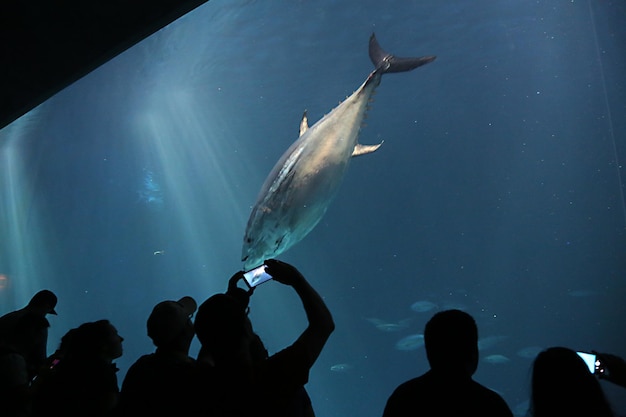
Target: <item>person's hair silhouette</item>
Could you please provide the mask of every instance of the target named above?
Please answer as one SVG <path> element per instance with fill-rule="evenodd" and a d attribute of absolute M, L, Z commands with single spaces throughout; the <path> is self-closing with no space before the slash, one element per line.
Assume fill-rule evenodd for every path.
<path fill-rule="evenodd" d="M 607 417 L 613 416 L 610 405 L 605 396 L 598 380 L 589 370 L 583 359 L 573 350 L 563 347 L 551 347 L 541 352 L 535 359 L 532 370 L 530 413 L 533 417 L 554 417 L 561 416 L 576 417 L 580 416 Z"/>

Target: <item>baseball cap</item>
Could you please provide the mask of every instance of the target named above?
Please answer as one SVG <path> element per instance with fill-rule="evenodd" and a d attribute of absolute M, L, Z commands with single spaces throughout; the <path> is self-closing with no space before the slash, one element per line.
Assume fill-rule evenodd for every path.
<path fill-rule="evenodd" d="M 158 303 L 153 309 L 147 321 L 147 331 L 148 335 L 156 346 L 160 346 L 168 343 L 182 333 L 188 321 L 195 312 L 197 308 L 197 303 L 191 296 L 186 296 L 176 301 L 169 300 Z"/>
<path fill-rule="evenodd" d="M 48 290 L 41 290 L 34 295 L 28 304 L 30 306 L 46 307 L 50 309 L 47 312 L 47 314 L 57 315 L 57 313 L 54 309 L 57 303 L 57 297 L 52 291 Z"/>

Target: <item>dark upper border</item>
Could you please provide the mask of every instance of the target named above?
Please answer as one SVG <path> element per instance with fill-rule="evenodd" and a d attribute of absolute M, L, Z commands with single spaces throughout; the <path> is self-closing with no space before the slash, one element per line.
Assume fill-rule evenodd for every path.
<path fill-rule="evenodd" d="M 4 0 L 0 4 L 0 129 L 9 124 L 67 86 L 156 31 L 207 1 L 206 0 Z"/>

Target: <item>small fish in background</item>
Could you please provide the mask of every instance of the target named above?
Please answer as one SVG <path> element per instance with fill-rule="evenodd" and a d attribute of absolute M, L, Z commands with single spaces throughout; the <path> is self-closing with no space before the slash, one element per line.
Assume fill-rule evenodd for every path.
<path fill-rule="evenodd" d="M 165 254 L 165 250 L 157 250 L 153 252 L 153 255 L 157 256 L 158 255 L 163 255 Z"/>
<path fill-rule="evenodd" d="M 420 313 L 428 312 L 437 308 L 437 304 L 434 303 L 430 301 L 424 300 L 420 300 L 422 301 L 417 301 L 412 304 L 411 304 L 410 308 L 415 312 Z"/>
<path fill-rule="evenodd" d="M 333 372 L 340 373 L 344 373 L 349 371 L 353 369 L 354 368 L 351 364 L 347 363 L 341 363 L 330 366 L 330 370 Z"/>
<path fill-rule="evenodd" d="M 424 338 L 423 334 L 413 334 L 403 338 L 396 342 L 395 349 L 402 351 L 410 351 L 415 350 L 423 346 L 424 346 Z"/>
<path fill-rule="evenodd" d="M 534 359 L 542 350 L 543 352 L 543 348 L 538 346 L 530 346 L 520 349 L 516 352 L 517 356 L 528 359 Z"/>
<path fill-rule="evenodd" d="M 571 297 L 578 298 L 582 298 L 593 297 L 601 294 L 599 291 L 587 289 L 579 289 L 575 290 L 568 290 L 567 294 Z"/>
<path fill-rule="evenodd" d="M 410 326 L 411 319 L 404 319 L 397 322 L 389 322 L 376 318 L 366 318 L 366 320 L 375 326 L 379 330 L 385 332 L 398 332 L 406 329 Z"/>
<path fill-rule="evenodd" d="M 164 203 L 163 194 L 160 184 L 157 181 L 153 172 L 147 169 L 144 169 L 144 175 L 141 188 L 138 190 L 139 200 L 149 207 L 156 209 L 162 208 Z"/>
<path fill-rule="evenodd" d="M 478 340 L 478 349 L 481 350 L 488 349 L 493 347 L 500 343 L 508 338 L 507 336 L 501 336 L 496 335 L 492 336 L 489 336 L 482 338 Z"/>
<path fill-rule="evenodd" d="M 484 358 L 484 361 L 490 364 L 502 364 L 510 362 L 509 358 L 503 355 L 499 354 L 491 354 L 493 355 L 489 355 Z"/>

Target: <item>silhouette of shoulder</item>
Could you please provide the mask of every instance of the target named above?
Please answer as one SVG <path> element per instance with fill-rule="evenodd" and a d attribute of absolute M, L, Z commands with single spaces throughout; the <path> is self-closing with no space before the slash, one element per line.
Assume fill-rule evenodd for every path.
<path fill-rule="evenodd" d="M 398 386 L 388 400 L 383 415 L 385 417 L 394 417 L 419 415 L 425 417 L 461 417 L 465 416 L 470 417 L 476 416 L 491 417 L 508 417 L 512 416 L 510 409 L 500 395 L 469 378 L 454 381 L 447 378 L 439 378 L 430 370 L 425 374 L 410 380 Z"/>
<path fill-rule="evenodd" d="M 262 390 L 259 397 L 264 401 L 273 403 L 269 405 L 270 409 L 287 409 L 290 405 L 289 399 L 297 396 L 302 387 L 308 382 L 309 375 L 308 354 L 306 347 L 301 341 L 296 341 L 295 343 L 271 356 L 264 360 L 258 361 L 254 366 L 254 378 L 255 382 Z"/>
<path fill-rule="evenodd" d="M 256 367 L 256 371 L 257 377 L 266 379 L 273 380 L 278 384 L 287 386 L 298 385 L 303 385 L 307 383 L 309 374 L 308 353 L 304 345 L 301 341 L 297 341 L 288 347 L 270 356 L 265 360 L 258 363 Z"/>
<path fill-rule="evenodd" d="M 197 364 L 194 359 L 183 360 L 158 352 L 145 355 L 140 358 L 129 368 L 122 385 L 120 397 L 120 414 L 132 416 L 151 415 L 158 415 L 162 413 L 174 415 L 184 411 L 191 412 L 193 405 L 189 399 L 193 397 L 193 390 L 198 386 L 201 375 Z"/>

